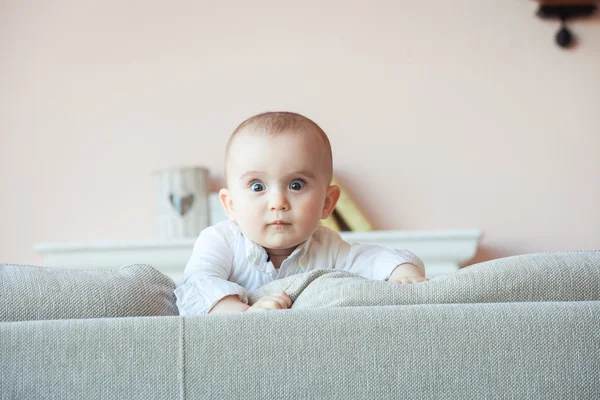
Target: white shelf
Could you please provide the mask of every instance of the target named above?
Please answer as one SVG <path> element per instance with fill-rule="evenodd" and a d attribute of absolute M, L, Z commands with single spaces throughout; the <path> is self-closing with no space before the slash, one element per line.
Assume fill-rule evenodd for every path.
<path fill-rule="evenodd" d="M 196 237 L 168 240 L 112 241 L 95 241 L 60 243 L 39 243 L 34 246 L 35 251 L 42 255 L 46 266 L 77 269 L 112 269 L 129 264 L 149 264 L 171 277 L 177 284 L 183 275 L 184 268 L 191 255 Z M 416 254 L 424 261 L 428 278 L 453 272 L 459 269 L 459 265 L 473 259 L 483 232 L 479 230 L 420 231 L 381 231 L 359 232 L 340 232 L 343 239 L 351 243 L 372 244 L 392 248 L 405 248 Z"/>

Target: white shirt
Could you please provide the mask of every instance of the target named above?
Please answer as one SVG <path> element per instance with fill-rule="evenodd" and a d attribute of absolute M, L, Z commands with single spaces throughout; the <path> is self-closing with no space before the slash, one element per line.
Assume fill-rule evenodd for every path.
<path fill-rule="evenodd" d="M 372 245 L 350 244 L 344 241 L 336 231 L 320 225 L 313 235 L 306 241 L 302 243 L 283 261 L 278 270 L 274 267 L 265 249 L 244 236 L 235 222 L 227 220 L 203 230 L 195 243 L 191 257 L 185 268 L 183 280 L 175 292 L 180 315 L 195 315 L 206 314 L 218 301 L 229 295 L 238 295 L 240 300 L 247 305 L 247 293 L 277 279 L 315 269 L 339 269 L 355 273 L 372 280 L 387 280 L 397 265 L 408 263 L 418 266 L 424 274 L 424 263 L 415 255 L 407 250 L 393 249 Z"/>

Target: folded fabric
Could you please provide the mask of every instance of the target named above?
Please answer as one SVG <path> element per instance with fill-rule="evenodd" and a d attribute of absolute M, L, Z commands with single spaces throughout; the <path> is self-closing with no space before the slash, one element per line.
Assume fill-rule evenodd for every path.
<path fill-rule="evenodd" d="M 290 296 L 293 302 L 292 309 L 335 307 L 428 304 L 461 303 L 540 302 L 551 301 L 593 301 L 600 300 L 600 251 L 588 251 L 584 252 L 563 252 L 530 254 L 493 260 L 472 265 L 453 273 L 436 277 L 429 281 L 413 284 L 396 284 L 384 281 L 369 280 L 348 272 L 326 269 L 319 269 L 274 281 L 248 294 L 248 301 L 251 306 L 262 297 L 283 290 Z"/>

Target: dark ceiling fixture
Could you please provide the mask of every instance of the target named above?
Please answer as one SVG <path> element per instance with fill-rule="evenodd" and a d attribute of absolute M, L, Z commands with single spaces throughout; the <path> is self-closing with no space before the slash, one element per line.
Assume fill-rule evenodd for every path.
<path fill-rule="evenodd" d="M 557 44 L 563 48 L 569 48 L 574 42 L 574 36 L 566 25 L 568 19 L 587 17 L 593 15 L 597 8 L 594 0 L 537 0 L 540 5 L 536 15 L 542 18 L 559 18 L 561 21 L 561 28 L 557 33 L 555 39 Z"/>

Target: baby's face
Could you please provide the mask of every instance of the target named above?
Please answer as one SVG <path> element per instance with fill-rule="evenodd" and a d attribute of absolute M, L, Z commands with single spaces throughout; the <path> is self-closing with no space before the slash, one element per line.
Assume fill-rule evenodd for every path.
<path fill-rule="evenodd" d="M 276 136 L 263 136 L 240 133 L 234 140 L 229 150 L 227 173 L 230 204 L 228 212 L 230 217 L 236 221 L 244 235 L 265 248 L 273 254 L 289 254 L 299 244 L 308 239 L 318 227 L 320 219 L 329 216 L 324 210 L 329 184 L 329 177 L 327 171 L 327 154 L 319 135 L 302 133 L 287 133 Z"/>

